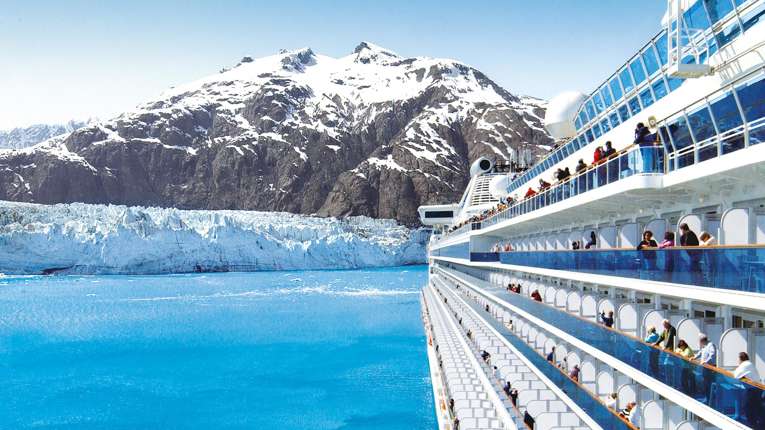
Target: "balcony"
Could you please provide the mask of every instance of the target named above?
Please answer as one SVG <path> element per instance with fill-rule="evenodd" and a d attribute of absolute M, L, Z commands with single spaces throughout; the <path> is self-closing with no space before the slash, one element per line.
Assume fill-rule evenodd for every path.
<path fill-rule="evenodd" d="M 494 288 L 491 284 L 466 275 L 456 273 L 451 270 L 441 269 L 442 273 L 460 283 L 465 284 L 479 294 L 523 318 L 536 319 L 563 332 L 593 349 L 598 350 L 610 356 L 713 409 L 721 412 L 733 420 L 753 428 L 764 428 L 765 392 L 760 384 L 742 382 L 717 368 L 686 360 L 675 354 L 649 345 L 601 325 L 589 322 L 521 295 Z M 589 354 L 595 351 L 583 350 Z"/>
<path fill-rule="evenodd" d="M 717 247 L 681 247 L 662 249 L 630 250 L 620 249 L 564 251 L 517 251 L 498 253 L 470 253 L 470 261 L 499 262 L 510 265 L 586 273 L 706 287 L 755 293 L 765 293 L 765 246 L 748 246 L 734 247 L 721 246 Z"/>

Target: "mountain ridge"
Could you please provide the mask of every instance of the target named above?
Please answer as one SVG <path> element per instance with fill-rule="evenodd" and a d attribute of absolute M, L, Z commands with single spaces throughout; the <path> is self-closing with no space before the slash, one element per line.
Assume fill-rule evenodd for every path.
<path fill-rule="evenodd" d="M 470 162 L 483 154 L 529 165 L 546 152 L 551 140 L 541 125 L 545 103 L 538 99 L 512 95 L 476 69 L 454 60 L 421 57 L 405 58 L 369 42 L 362 42 L 347 56 L 333 59 L 303 47 L 256 59 L 245 57 L 234 68 L 171 89 L 110 120 L 84 127 L 69 134 L 20 151 L 0 151 L 0 199 L 42 203 L 107 203 L 202 209 L 238 209 L 280 211 L 327 216 L 364 215 L 379 218 L 393 218 L 410 225 L 417 224 L 417 205 L 457 201 L 466 183 Z"/>

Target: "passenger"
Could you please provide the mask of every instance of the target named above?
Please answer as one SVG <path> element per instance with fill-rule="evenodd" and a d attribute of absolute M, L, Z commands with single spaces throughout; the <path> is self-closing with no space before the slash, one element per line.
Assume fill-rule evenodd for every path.
<path fill-rule="evenodd" d="M 572 244 L 572 250 L 579 250 L 580 248 L 580 246 L 579 241 L 573 241 Z"/>
<path fill-rule="evenodd" d="M 638 250 L 649 248 L 657 248 L 658 246 L 657 242 L 653 238 L 653 234 L 651 230 L 646 230 L 643 234 L 643 239 L 637 247 Z"/>
<path fill-rule="evenodd" d="M 500 379 L 500 375 L 497 366 L 493 366 L 493 377 L 496 379 Z"/>
<path fill-rule="evenodd" d="M 603 157 L 607 159 L 611 157 L 616 154 L 616 150 L 612 147 L 612 142 L 608 140 L 605 144 L 605 150 L 603 153 Z"/>
<path fill-rule="evenodd" d="M 488 312 L 490 312 L 490 306 L 487 304 L 485 307 L 485 311 Z"/>
<path fill-rule="evenodd" d="M 700 246 L 710 246 L 715 245 L 715 238 L 709 233 L 705 231 L 704 231 L 699 235 Z"/>
<path fill-rule="evenodd" d="M 484 350 L 482 350 L 481 354 L 481 358 L 488 364 L 490 364 L 491 354 Z"/>
<path fill-rule="evenodd" d="M 538 290 L 534 290 L 531 294 L 531 298 L 536 301 L 538 302 L 542 302 L 542 298 L 541 295 Z"/>
<path fill-rule="evenodd" d="M 670 248 L 675 246 L 675 236 L 674 232 L 668 231 L 669 232 L 665 232 L 664 239 L 659 245 L 658 247 L 661 249 Z"/>
<path fill-rule="evenodd" d="M 590 249 L 595 247 L 597 243 L 597 240 L 596 235 L 594 231 L 591 231 L 590 235 L 590 239 L 585 246 L 585 249 Z"/>
<path fill-rule="evenodd" d="M 663 330 L 661 334 L 659 340 L 654 345 L 662 347 L 665 349 L 673 350 L 676 336 L 676 331 L 675 327 L 671 325 L 670 321 L 666 319 L 662 320 Z"/>
<path fill-rule="evenodd" d="M 543 191 L 551 186 L 551 184 L 550 183 L 545 181 L 544 179 L 540 178 L 539 183 L 539 190 L 540 192 Z"/>
<path fill-rule="evenodd" d="M 636 402 L 629 402 L 624 410 L 619 415 L 623 417 L 631 424 L 637 428 L 639 413 L 638 407 Z"/>
<path fill-rule="evenodd" d="M 517 404 L 518 390 L 514 388 L 512 388 L 509 395 L 512 403 L 515 407 Z"/>
<path fill-rule="evenodd" d="M 698 238 L 695 233 L 691 231 L 687 223 L 682 223 L 679 227 L 681 232 L 680 241 L 680 246 L 686 246 L 690 247 L 695 246 L 699 246 L 699 242 Z"/>
<path fill-rule="evenodd" d="M 555 346 L 553 346 L 551 350 L 548 354 L 546 358 L 547 361 L 551 363 L 555 362 L 554 361 L 555 350 Z"/>
<path fill-rule="evenodd" d="M 606 327 L 612 328 L 614 324 L 614 313 L 613 311 L 609 311 L 608 316 L 606 316 L 605 312 L 601 312 L 600 317 L 601 320 Z"/>
<path fill-rule="evenodd" d="M 454 408 L 455 406 L 455 402 L 453 398 L 450 398 L 449 401 L 449 408 L 452 414 L 453 416 L 455 412 Z"/>
<path fill-rule="evenodd" d="M 656 330 L 657 329 L 653 326 L 649 326 L 648 329 L 648 333 L 644 340 L 645 342 L 650 344 L 654 344 L 659 341 L 660 337 Z"/>
<path fill-rule="evenodd" d="M 561 181 L 564 179 L 564 172 L 562 168 L 558 168 L 556 171 L 555 176 L 556 180 Z"/>
<path fill-rule="evenodd" d="M 524 422 L 530 429 L 534 429 L 535 427 L 535 421 L 534 419 L 527 410 L 524 413 L 524 419 L 523 417 Z"/>
<path fill-rule="evenodd" d="M 538 193 L 530 187 L 529 188 L 525 194 L 525 198 L 529 198 L 532 197 Z"/>
<path fill-rule="evenodd" d="M 569 179 L 572 175 L 569 169 L 569 167 L 566 167 L 563 172 L 564 172 L 564 175 L 563 180 L 565 180 Z"/>
<path fill-rule="evenodd" d="M 698 360 L 702 364 L 706 364 L 712 366 L 716 366 L 716 349 L 715 345 L 711 342 L 709 342 L 708 337 L 704 334 L 699 334 L 699 341 L 701 348 L 694 356 L 693 359 Z"/>
<path fill-rule="evenodd" d="M 453 430 L 459 430 L 460 428 L 460 423 L 459 419 L 455 416 L 455 417 L 453 421 Z"/>
<path fill-rule="evenodd" d="M 573 380 L 577 382 L 579 381 L 579 377 L 580 369 L 578 365 L 574 365 L 570 372 L 568 376 Z"/>
<path fill-rule="evenodd" d="M 642 147 L 643 146 L 653 146 L 654 141 L 651 137 L 649 129 L 641 122 L 637 124 L 635 131 L 635 137 L 633 143 L 638 145 Z"/>
<path fill-rule="evenodd" d="M 681 339 L 678 342 L 677 347 L 675 350 L 676 353 L 682 356 L 687 359 L 691 359 L 694 355 L 694 351 L 690 347 L 685 340 Z"/>
<path fill-rule="evenodd" d="M 608 408 L 612 409 L 616 409 L 618 397 L 617 393 L 614 392 L 609 395 L 608 395 L 604 401 L 605 404 Z"/>
<path fill-rule="evenodd" d="M 593 164 L 598 164 L 604 157 L 602 148 L 598 146 L 595 150 L 594 152 L 593 159 Z"/>
<path fill-rule="evenodd" d="M 586 170 L 587 169 L 587 165 L 584 163 L 583 159 L 579 159 L 578 163 L 575 170 L 577 174 L 578 174 Z"/>
<path fill-rule="evenodd" d="M 507 396 L 509 396 L 512 389 L 511 382 L 508 380 L 505 385 L 504 384 L 503 390 Z"/>
<path fill-rule="evenodd" d="M 740 363 L 733 373 L 734 378 L 739 379 L 747 378 L 748 379 L 759 383 L 763 382 L 754 364 L 750 360 L 748 354 L 745 352 L 739 352 L 739 361 Z"/>

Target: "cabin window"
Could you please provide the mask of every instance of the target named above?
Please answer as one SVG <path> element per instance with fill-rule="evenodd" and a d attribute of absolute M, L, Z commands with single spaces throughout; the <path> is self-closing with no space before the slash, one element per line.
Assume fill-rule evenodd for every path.
<path fill-rule="evenodd" d="M 665 31 L 662 36 L 656 40 L 655 45 L 659 58 L 661 65 L 666 65 L 668 61 L 667 40 L 667 35 Z"/>
<path fill-rule="evenodd" d="M 729 13 L 733 10 L 733 7 L 730 0 L 704 0 L 704 4 L 705 4 L 710 16 L 711 22 L 713 24 L 717 23 Z"/>
<path fill-rule="evenodd" d="M 702 106 L 702 107 L 688 115 L 688 121 L 694 137 L 697 142 L 702 142 L 716 135 L 716 132 L 709 111 L 706 106 Z"/>
<path fill-rule="evenodd" d="M 641 84 L 646 78 L 646 76 L 642 64 L 640 57 L 638 57 L 630 63 L 630 67 L 632 74 L 634 78 L 634 82 L 636 86 Z"/>
<path fill-rule="evenodd" d="M 610 126 L 608 118 L 605 118 L 600 124 L 602 130 L 604 134 L 608 132 L 610 130 Z"/>
<path fill-rule="evenodd" d="M 689 128 L 684 117 L 680 116 L 668 125 L 668 130 L 671 136 L 673 145 L 675 150 L 679 150 L 693 143 L 691 137 Z"/>
<path fill-rule="evenodd" d="M 594 109 L 593 105 L 592 100 L 588 100 L 586 103 L 586 105 L 587 113 L 590 119 L 594 119 L 596 115 Z"/>
<path fill-rule="evenodd" d="M 645 88 L 640 94 L 640 99 L 644 107 L 647 107 L 654 103 L 653 95 L 651 93 L 650 88 Z"/>
<path fill-rule="evenodd" d="M 609 89 L 607 85 L 603 87 L 602 87 L 600 91 L 600 94 L 603 101 L 605 108 L 610 107 L 613 103 Z"/>
<path fill-rule="evenodd" d="M 744 116 L 749 123 L 765 117 L 765 76 L 761 76 L 753 80 L 748 82 L 736 88 L 737 95 L 744 110 Z M 762 126 L 750 131 L 750 144 L 756 144 L 765 141 L 765 130 Z"/>
<path fill-rule="evenodd" d="M 619 77 L 621 82 L 624 89 L 624 94 L 628 94 L 634 87 L 633 81 L 628 69 L 626 68 L 619 73 Z"/>
<path fill-rule="evenodd" d="M 622 96 L 622 89 L 618 79 L 615 75 L 611 80 L 609 84 L 609 86 L 612 92 L 614 98 L 614 102 L 618 101 Z"/>
<path fill-rule="evenodd" d="M 657 101 L 667 95 L 668 91 L 665 83 L 662 77 L 659 77 L 659 80 L 655 81 L 652 85 L 653 92 Z"/>
<path fill-rule="evenodd" d="M 636 96 L 631 99 L 630 99 L 628 103 L 633 116 L 641 111 L 641 107 L 637 96 Z"/>
<path fill-rule="evenodd" d="M 687 26 L 692 29 L 698 29 L 703 30 L 709 28 L 711 25 L 710 21 L 705 9 L 703 2 L 698 1 L 689 8 L 683 15 L 683 17 Z"/>
<path fill-rule="evenodd" d="M 654 74 L 659 68 L 659 65 L 655 55 L 652 47 L 650 46 L 642 53 L 642 57 L 649 76 Z"/>
<path fill-rule="evenodd" d="M 621 119 L 621 123 L 627 121 L 630 117 L 629 109 L 626 105 L 622 105 L 618 108 L 618 112 Z"/>
<path fill-rule="evenodd" d="M 617 127 L 620 123 L 619 117 L 617 113 L 618 112 L 612 112 L 609 117 L 611 122 L 612 127 Z"/>
<path fill-rule="evenodd" d="M 598 114 L 602 112 L 604 108 L 604 106 L 600 94 L 596 93 L 593 97 L 593 100 L 595 109 Z"/>

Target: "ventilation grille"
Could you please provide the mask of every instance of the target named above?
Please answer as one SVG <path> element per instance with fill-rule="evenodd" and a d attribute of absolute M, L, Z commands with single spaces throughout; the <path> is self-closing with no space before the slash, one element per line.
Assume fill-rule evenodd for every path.
<path fill-rule="evenodd" d="M 488 203 L 495 203 L 499 201 L 491 196 L 490 189 L 489 190 L 490 183 L 493 177 L 492 175 L 483 175 L 476 178 L 471 194 L 470 202 L 470 206 Z"/>

